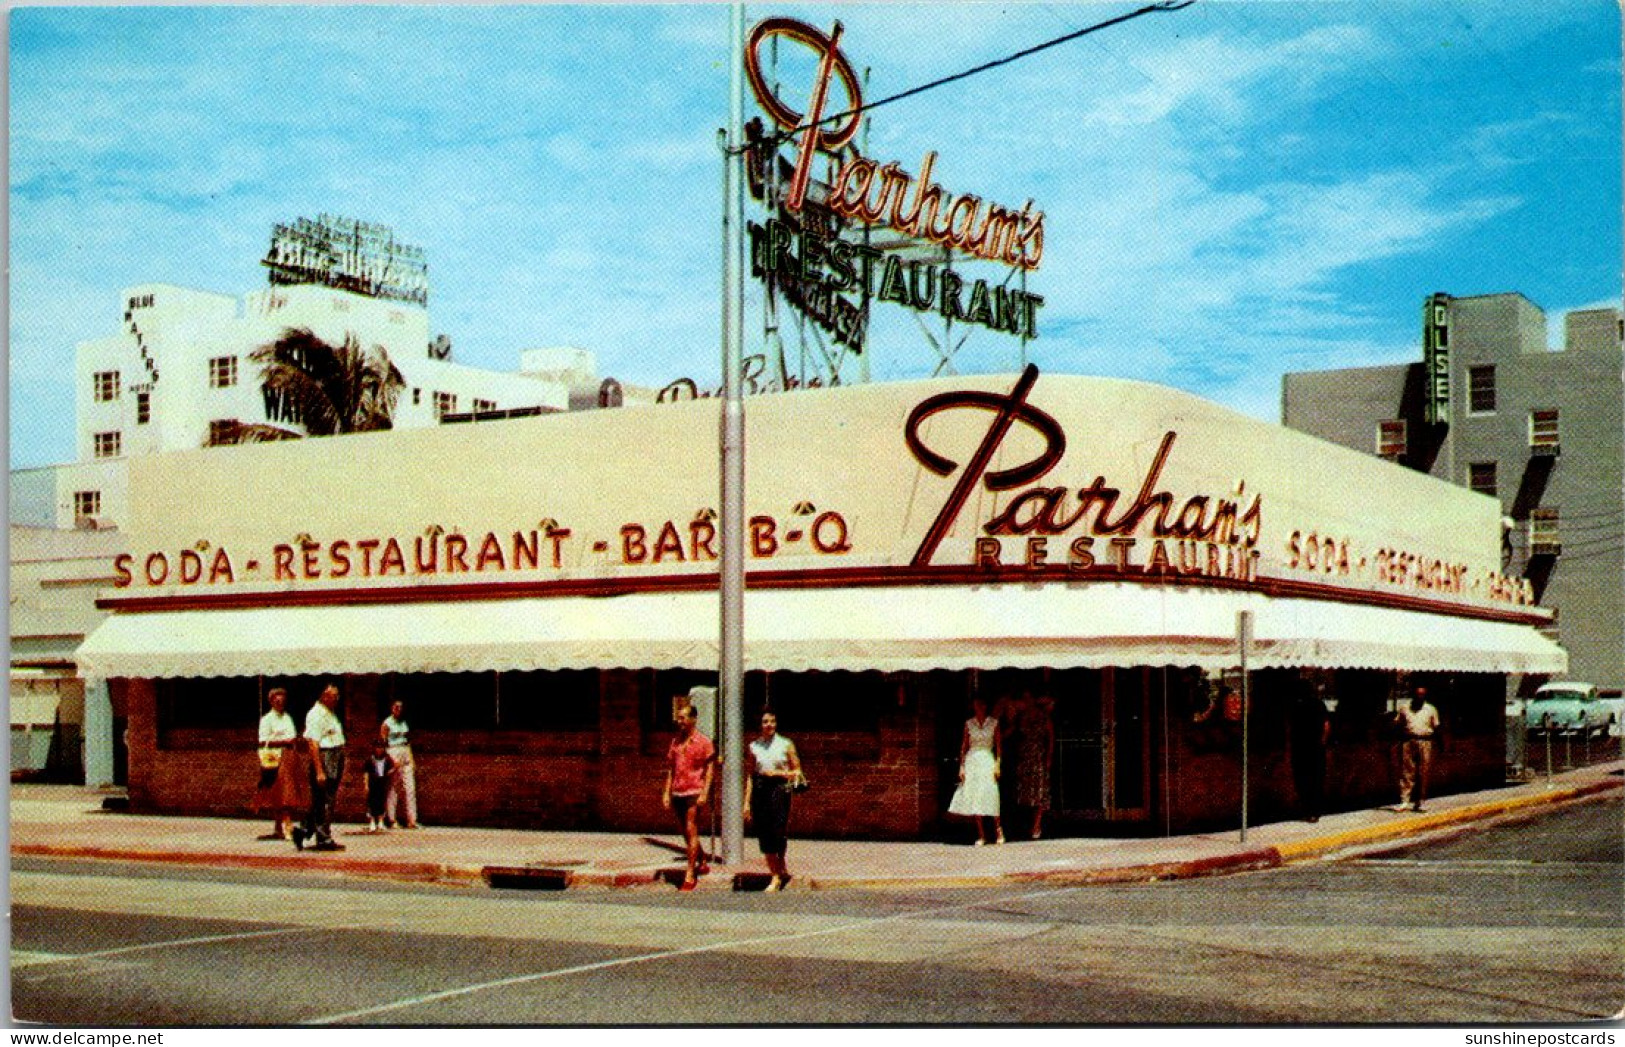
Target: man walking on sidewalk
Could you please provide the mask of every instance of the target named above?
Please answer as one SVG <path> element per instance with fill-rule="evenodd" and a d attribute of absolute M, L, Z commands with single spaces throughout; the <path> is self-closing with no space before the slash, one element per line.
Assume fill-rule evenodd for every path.
<path fill-rule="evenodd" d="M 695 888 L 697 867 L 703 871 L 699 833 L 699 815 L 707 802 L 711 791 L 715 760 L 715 750 L 712 742 L 697 730 L 697 711 L 691 701 L 679 710 L 676 720 L 677 732 L 668 750 L 668 767 L 662 800 L 663 806 L 675 812 L 685 838 L 687 863 L 685 878 L 679 890 L 690 891 Z"/>
<path fill-rule="evenodd" d="M 1440 717 L 1435 707 L 1427 701 L 1427 688 L 1418 686 L 1415 690 L 1407 707 L 1402 707 L 1396 715 L 1403 737 L 1401 745 L 1400 794 L 1399 808 L 1420 812 L 1426 795 L 1428 778 L 1434 755 L 1435 738 L 1441 727 Z"/>
<path fill-rule="evenodd" d="M 340 697 L 337 686 L 329 683 L 321 693 L 318 701 L 307 714 L 304 736 L 310 752 L 311 768 L 311 801 L 304 823 L 293 830 L 293 839 L 296 849 L 303 850 L 306 839 L 313 840 L 312 849 L 320 851 L 337 851 L 345 848 L 332 839 L 331 821 L 334 805 L 343 776 L 345 735 L 336 708 Z"/>

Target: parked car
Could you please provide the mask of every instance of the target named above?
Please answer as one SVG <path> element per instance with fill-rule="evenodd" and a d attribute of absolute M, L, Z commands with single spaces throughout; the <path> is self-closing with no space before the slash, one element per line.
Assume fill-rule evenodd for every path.
<path fill-rule="evenodd" d="M 1609 708 L 1612 719 L 1609 735 L 1613 737 L 1620 737 L 1625 725 L 1625 693 L 1618 689 L 1600 689 L 1598 701 Z"/>
<path fill-rule="evenodd" d="M 1554 733 L 1605 737 L 1617 730 L 1621 717 L 1621 711 L 1617 700 L 1601 698 L 1597 686 L 1581 682 L 1556 682 L 1541 686 L 1525 708 L 1525 724 L 1531 732 L 1539 733 L 1549 730 Z"/>

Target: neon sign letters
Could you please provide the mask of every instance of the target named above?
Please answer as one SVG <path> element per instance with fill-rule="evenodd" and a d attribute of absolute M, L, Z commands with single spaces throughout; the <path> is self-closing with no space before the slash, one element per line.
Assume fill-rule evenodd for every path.
<path fill-rule="evenodd" d="M 1043 254 L 1043 212 L 1034 212 L 1031 200 L 1019 212 L 989 203 L 973 195 L 949 196 L 930 179 L 937 154 L 929 151 L 922 162 L 917 180 L 893 162 L 882 166 L 855 154 L 842 165 L 827 204 L 834 213 L 869 223 L 883 223 L 908 236 L 928 240 L 965 253 L 1029 270 L 1038 268 Z M 783 132 L 803 129 L 800 150 L 784 205 L 791 211 L 799 211 L 804 203 L 813 157 L 818 150 L 834 154 L 850 143 L 858 128 L 863 105 L 859 81 L 838 46 L 843 27 L 838 21 L 829 35 L 799 20 L 777 17 L 763 20 L 753 30 L 745 52 L 746 72 L 759 104 Z M 797 114 L 773 93 L 762 73 L 759 53 L 762 42 L 773 36 L 782 36 L 814 50 L 821 57 L 807 114 Z M 822 129 L 830 81 L 838 76 L 852 104 L 839 128 Z"/>
<path fill-rule="evenodd" d="M 1044 299 L 1027 291 L 965 278 L 945 264 L 920 260 L 907 261 L 874 247 L 840 238 L 840 219 L 889 228 L 915 240 L 941 245 L 946 263 L 954 253 L 1027 271 L 1039 268 L 1044 248 L 1044 215 L 1029 202 L 1017 211 L 970 194 L 952 195 L 932 180 L 938 153 L 926 152 L 916 178 L 895 162 L 881 163 L 858 154 L 850 145 L 860 125 L 863 102 L 859 79 L 839 47 L 843 27 L 837 21 L 829 34 L 796 19 L 773 17 L 755 25 L 745 51 L 746 74 L 761 109 L 786 137 L 801 136 L 787 188 L 777 203 L 779 216 L 751 226 L 753 273 L 784 288 L 794 304 L 828 332 L 837 343 L 861 349 L 865 314 L 841 295 L 861 291 L 866 301 L 875 298 L 1026 338 L 1037 337 L 1036 314 Z M 810 49 L 819 59 L 806 114 L 797 112 L 776 95 L 762 69 L 761 45 L 779 37 Z M 814 157 L 820 152 L 843 158 L 826 196 L 816 202 L 807 197 Z M 773 141 L 752 130 L 752 188 L 775 161 L 761 154 Z M 826 117 L 831 85 L 838 80 L 850 107 L 837 118 Z"/>

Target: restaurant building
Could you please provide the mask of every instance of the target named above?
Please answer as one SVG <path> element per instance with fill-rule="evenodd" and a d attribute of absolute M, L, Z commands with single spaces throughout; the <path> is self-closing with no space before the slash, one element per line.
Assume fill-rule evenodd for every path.
<path fill-rule="evenodd" d="M 805 835 L 903 839 L 956 837 L 943 812 L 957 774 L 960 734 L 972 695 L 996 702 L 1028 689 L 1055 698 L 1051 825 L 1060 832 L 1156 833 L 1236 824 L 1240 806 L 1241 710 L 1222 696 L 1238 682 L 1238 612 L 1251 611 L 1250 808 L 1254 822 L 1294 815 L 1287 705 L 1308 690 L 1333 710 L 1327 793 L 1332 808 L 1395 800 L 1386 712 L 1423 685 L 1449 728 L 1435 792 L 1492 785 L 1504 772 L 1503 692 L 1508 675 L 1559 672 L 1566 664 L 1525 581 L 1500 573 L 1500 508 L 1493 499 L 1166 388 L 1131 381 L 1043 374 L 1009 375 L 831 388 L 751 399 L 747 424 L 746 736 L 765 703 L 797 744 L 814 787 L 798 805 L 794 831 Z M 114 559 L 107 621 L 79 648 L 78 663 L 128 718 L 131 809 L 172 813 L 245 814 L 257 773 L 253 734 L 270 686 L 287 687 L 299 718 L 327 679 L 338 681 L 352 754 L 359 755 L 396 698 L 414 728 L 421 814 L 428 823 L 645 831 L 669 827 L 659 796 L 674 697 L 714 679 L 718 655 L 717 402 L 703 399 L 627 412 L 567 413 L 484 424 L 162 454 L 131 461 L 129 551 Z M 339 817 L 360 818 L 362 786 L 346 783 Z"/>

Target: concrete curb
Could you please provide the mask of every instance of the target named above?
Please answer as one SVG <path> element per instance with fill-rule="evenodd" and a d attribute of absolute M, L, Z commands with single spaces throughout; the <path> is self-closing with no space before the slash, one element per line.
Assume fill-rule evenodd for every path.
<path fill-rule="evenodd" d="M 478 883 L 482 878 L 481 868 L 433 862 L 414 862 L 329 856 L 321 853 L 272 856 L 194 853 L 62 844 L 14 844 L 10 848 L 12 855 L 69 859 L 140 862 L 212 868 L 243 868 L 340 874 L 421 882 Z"/>
<path fill-rule="evenodd" d="M 1123 866 L 926 875 L 797 875 L 791 890 L 911 890 L 989 888 L 1014 885 L 1081 886 L 1169 881 L 1262 870 L 1316 860 L 1347 850 L 1420 836 L 1442 829 L 1625 789 L 1625 779 L 1610 778 L 1426 814 L 1396 812 L 1390 821 L 1293 841 L 1177 861 L 1145 862 Z M 675 890 L 668 882 L 674 866 L 620 870 L 565 869 L 539 866 L 486 866 L 426 861 L 390 860 L 317 853 L 264 855 L 220 854 L 72 844 L 12 843 L 12 855 L 70 859 L 144 862 L 212 868 L 238 868 L 339 875 L 468 886 L 526 887 L 549 890 L 589 888 L 610 889 L 646 888 Z M 750 873 L 717 871 L 698 880 L 699 891 L 729 891 L 755 886 Z"/>
<path fill-rule="evenodd" d="M 1320 837 L 1278 845 L 1275 849 L 1284 863 L 1310 860 L 1353 847 L 1426 833 L 1439 828 L 1496 817 L 1524 809 L 1555 804 L 1625 787 L 1625 781 L 1609 780 L 1575 786 L 1554 788 L 1546 792 L 1477 804 L 1453 810 L 1418 814 L 1398 818 L 1388 825 L 1368 826 Z"/>

